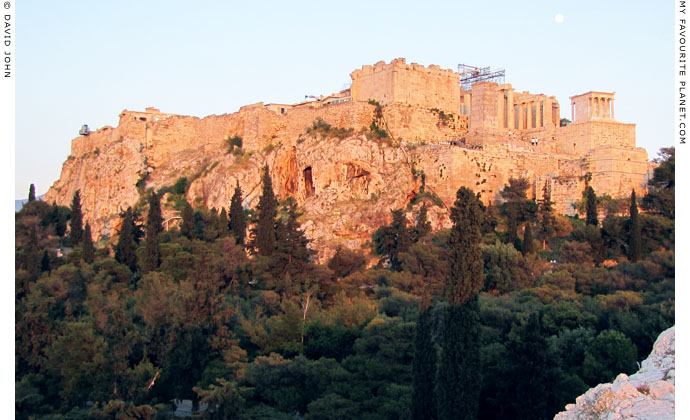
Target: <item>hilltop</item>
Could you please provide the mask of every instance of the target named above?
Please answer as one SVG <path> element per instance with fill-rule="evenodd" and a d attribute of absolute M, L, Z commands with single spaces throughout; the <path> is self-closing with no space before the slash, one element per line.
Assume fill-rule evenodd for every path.
<path fill-rule="evenodd" d="M 591 185 L 600 196 L 627 197 L 633 188 L 644 192 L 651 167 L 644 149 L 635 147 L 635 126 L 614 119 L 614 93 L 592 92 L 572 97 L 572 124 L 560 118 L 560 106 L 554 97 L 515 91 L 510 84 L 479 78 L 471 85 L 461 83 L 468 74 L 396 60 L 388 64 L 381 62 L 351 72 L 352 86 L 346 90 L 294 104 L 256 104 L 245 106 L 235 113 L 202 118 L 169 114 L 152 107 L 142 112 L 123 110 L 117 127 L 105 127 L 75 138 L 59 178 L 45 195 L 46 202 L 68 205 L 75 191 L 80 189 L 86 222 L 91 223 L 97 237 L 114 235 L 118 230 L 122 210 L 142 203 L 145 190 L 170 187 L 186 177 L 185 199 L 190 203 L 218 209 L 228 208 L 233 190 L 238 181 L 245 193 L 243 204 L 248 209 L 256 205 L 260 191 L 260 168 L 268 164 L 278 198 L 294 197 L 303 209 L 302 226 L 316 248 L 329 255 L 338 244 L 356 248 L 390 218 L 390 209 L 403 208 L 412 213 L 422 200 L 433 204 L 430 216 L 434 230 L 447 225 L 448 209 L 458 188 L 464 185 L 480 193 L 485 205 L 500 201 L 499 193 L 511 178 L 527 178 L 532 186 L 528 194 L 538 200 L 549 194 L 559 212 L 571 214 L 586 185 Z M 176 223 L 175 203 L 164 199 L 164 217 Z"/>

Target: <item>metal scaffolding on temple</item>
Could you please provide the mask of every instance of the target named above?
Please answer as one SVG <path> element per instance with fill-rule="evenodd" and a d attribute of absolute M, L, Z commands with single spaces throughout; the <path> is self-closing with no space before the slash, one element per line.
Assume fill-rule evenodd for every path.
<path fill-rule="evenodd" d="M 489 66 L 481 68 L 463 64 L 458 64 L 458 73 L 460 73 L 460 77 L 461 89 L 470 90 L 473 84 L 478 82 L 487 81 L 500 84 L 504 84 L 505 80 L 505 69 L 499 69 L 492 72 Z"/>

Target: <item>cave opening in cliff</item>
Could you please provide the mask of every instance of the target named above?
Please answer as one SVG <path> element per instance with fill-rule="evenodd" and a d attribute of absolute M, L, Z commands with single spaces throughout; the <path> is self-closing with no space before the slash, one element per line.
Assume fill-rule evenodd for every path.
<path fill-rule="evenodd" d="M 304 168 L 303 173 L 304 178 L 306 193 L 306 198 L 310 197 L 314 195 L 315 189 L 313 184 L 312 173 L 312 168 L 311 166 Z"/>

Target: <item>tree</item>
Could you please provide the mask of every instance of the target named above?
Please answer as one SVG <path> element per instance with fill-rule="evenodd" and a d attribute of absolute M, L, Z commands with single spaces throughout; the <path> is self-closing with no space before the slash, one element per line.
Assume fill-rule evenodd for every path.
<path fill-rule="evenodd" d="M 273 190 L 270 176 L 268 166 L 265 166 L 263 176 L 263 190 L 257 206 L 257 217 L 256 224 L 253 230 L 252 246 L 257 250 L 258 254 L 265 256 L 270 256 L 274 252 L 276 244 L 276 225 L 277 203 Z"/>
<path fill-rule="evenodd" d="M 218 226 L 219 236 L 222 237 L 227 236 L 229 226 L 229 222 L 227 214 L 225 208 L 222 208 L 218 220 Z"/>
<path fill-rule="evenodd" d="M 429 309 L 429 297 L 425 294 L 420 309 L 420 313 L 416 328 L 414 340 L 414 357 L 412 365 L 413 375 L 413 389 L 411 413 L 414 420 L 437 419 L 436 402 L 434 394 L 434 383 L 436 371 L 436 349 L 432 339 L 433 321 L 431 313 Z"/>
<path fill-rule="evenodd" d="M 515 179 L 511 178 L 508 185 L 504 187 L 500 194 L 505 201 L 501 207 L 501 211 L 507 221 L 508 243 L 513 243 L 517 249 L 521 248 L 519 243 L 518 232 L 520 225 L 524 222 L 532 219 L 537 209 L 536 202 L 532 200 L 528 200 L 526 193 L 530 185 L 528 180 L 524 178 Z"/>
<path fill-rule="evenodd" d="M 544 249 L 546 246 L 546 241 L 551 238 L 555 231 L 555 217 L 553 213 L 553 203 L 551 200 L 551 193 L 549 188 L 548 181 L 545 181 L 543 189 L 543 199 L 539 206 L 538 213 L 538 217 L 540 224 L 539 236 L 542 240 Z"/>
<path fill-rule="evenodd" d="M 399 271 L 402 269 L 399 255 L 407 250 L 413 242 L 413 230 L 407 227 L 407 221 L 402 210 L 397 210 L 392 210 L 392 220 L 389 225 L 383 226 L 376 231 L 373 236 L 373 241 L 375 245 L 375 250 L 378 255 L 387 256 L 392 270 Z"/>
<path fill-rule="evenodd" d="M 161 207 L 160 196 L 156 192 L 152 191 L 148 198 L 149 209 L 146 222 L 146 235 L 153 233 L 157 235 L 163 231 L 163 220 Z"/>
<path fill-rule="evenodd" d="M 453 224 L 448 241 L 451 265 L 450 273 L 446 281 L 446 288 L 445 292 L 447 303 L 455 305 L 463 304 L 467 302 L 479 293 L 483 286 L 483 264 L 480 245 L 482 239 L 480 229 L 483 217 L 481 203 L 478 196 L 466 187 L 462 187 L 458 190 L 455 203 L 451 210 L 450 218 Z"/>
<path fill-rule="evenodd" d="M 633 189 L 631 196 L 630 213 L 630 222 L 629 245 L 629 257 L 632 262 L 636 262 L 640 258 L 642 246 L 641 229 L 641 225 L 638 212 L 635 190 Z"/>
<path fill-rule="evenodd" d="M 479 306 L 476 294 L 470 301 L 459 305 L 446 305 L 442 327 L 442 352 L 437 377 L 436 392 L 438 415 L 438 419 L 442 420 L 461 419 L 477 419 L 481 384 L 480 347 L 479 339 L 480 333 Z"/>
<path fill-rule="evenodd" d="M 532 234 L 531 223 L 527 222 L 525 226 L 524 234 L 523 239 L 523 243 L 522 252 L 525 256 L 531 253 L 535 252 Z"/>
<path fill-rule="evenodd" d="M 478 196 L 465 186 L 458 190 L 455 202 L 450 215 L 453 224 L 448 242 L 451 265 L 449 274 L 446 280 L 445 294 L 447 302 L 445 307 L 442 331 L 442 350 L 437 383 L 438 413 L 440 419 L 476 419 L 478 414 L 480 391 L 480 360 L 479 356 L 480 340 L 479 307 L 477 296 L 483 285 L 483 264 L 480 247 L 483 210 Z"/>
<path fill-rule="evenodd" d="M 74 247 L 80 244 L 82 239 L 83 231 L 83 216 L 81 206 L 80 196 L 80 192 L 81 191 L 77 190 L 74 195 L 71 207 L 71 215 L 69 241 L 72 246 Z"/>
<path fill-rule="evenodd" d="M 641 207 L 648 212 L 658 214 L 671 219 L 675 218 L 675 148 L 662 148 L 659 154 L 661 157 L 655 160 L 660 165 L 654 171 L 654 175 L 652 179 L 649 183 L 649 190 L 647 194 L 641 201 Z"/>
<path fill-rule="evenodd" d="M 196 229 L 194 223 L 194 212 L 192 208 L 189 203 L 185 203 L 182 212 L 182 223 L 180 228 L 181 234 L 189 239 L 196 239 Z"/>
<path fill-rule="evenodd" d="M 34 184 L 31 184 L 30 187 L 29 191 L 28 202 L 32 202 L 36 200 L 35 192 L 35 188 Z"/>
<path fill-rule="evenodd" d="M 243 207 L 242 206 L 242 192 L 238 181 L 235 190 L 231 200 L 230 215 L 230 228 L 236 240 L 237 244 L 243 245 L 245 241 L 246 231 L 246 221 Z"/>
<path fill-rule="evenodd" d="M 427 235 L 431 232 L 431 225 L 428 220 L 428 217 L 426 203 L 424 203 L 420 209 L 415 219 L 414 236 L 415 241 L 420 239 Z"/>
<path fill-rule="evenodd" d="M 142 263 L 142 271 L 145 273 L 156 269 L 160 263 L 160 252 L 159 235 L 163 230 L 162 222 L 163 222 L 160 200 L 159 195 L 152 191 L 148 198 L 149 209 L 147 217 L 144 256 Z"/>
<path fill-rule="evenodd" d="M 585 191 L 586 209 L 586 224 L 597 226 L 598 225 L 597 202 L 597 198 L 595 193 L 592 187 L 588 186 Z"/>
<path fill-rule="evenodd" d="M 135 236 L 135 218 L 133 209 L 129 206 L 123 215 L 123 219 L 120 230 L 118 242 L 115 249 L 115 259 L 122 264 L 127 265 L 132 272 L 136 271 L 137 262 Z"/>
<path fill-rule="evenodd" d="M 89 223 L 87 223 L 84 230 L 82 244 L 82 259 L 88 264 L 93 263 L 94 259 L 94 247 L 92 238 L 91 229 Z"/>

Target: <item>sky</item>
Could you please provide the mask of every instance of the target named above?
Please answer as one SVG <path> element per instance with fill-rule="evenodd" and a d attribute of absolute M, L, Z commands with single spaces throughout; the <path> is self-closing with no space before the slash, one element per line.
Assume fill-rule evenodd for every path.
<path fill-rule="evenodd" d="M 518 91 L 555 95 L 561 106 L 561 117 L 571 118 L 569 97 L 590 91 L 616 92 L 615 115 L 618 121 L 637 124 L 637 145 L 646 149 L 651 160 L 660 148 L 673 145 L 673 3 L 630 0 L 530 1 L 328 1 L 75 1 L 66 2 L 23 0 L 16 5 L 16 95 L 15 198 L 26 198 L 30 184 L 35 183 L 37 195 L 44 194 L 57 178 L 83 123 L 95 130 L 105 125 L 116 126 L 120 112 L 154 106 L 164 112 L 202 117 L 235 112 L 243 105 L 259 102 L 295 103 L 309 95 L 327 94 L 341 90 L 350 82 L 349 73 L 363 65 L 404 57 L 410 62 L 457 70 L 458 63 L 506 70 L 506 81 Z"/>

